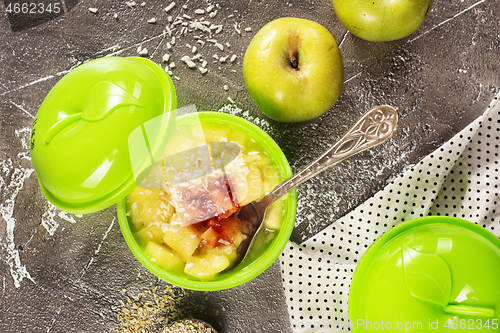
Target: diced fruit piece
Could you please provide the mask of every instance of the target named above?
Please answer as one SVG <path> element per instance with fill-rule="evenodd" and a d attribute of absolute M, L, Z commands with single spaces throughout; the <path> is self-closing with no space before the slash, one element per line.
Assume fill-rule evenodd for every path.
<path fill-rule="evenodd" d="M 135 233 L 134 232 L 134 236 L 137 241 L 141 247 L 145 247 L 150 241 L 158 243 L 162 242 L 164 233 L 163 233 L 162 229 L 154 225 L 150 225 L 150 226 L 144 228 Z"/>
<path fill-rule="evenodd" d="M 208 251 L 205 256 L 201 257 L 194 256 L 189 259 L 186 263 L 184 270 L 185 273 L 198 278 L 201 280 L 209 280 L 214 278 L 216 274 L 222 271 L 228 267 L 230 263 L 229 259 L 224 255 L 219 254 L 217 251 Z"/>
<path fill-rule="evenodd" d="M 212 155 L 214 162 L 214 166 L 217 168 L 225 167 L 237 158 L 241 158 L 242 155 L 241 152 L 242 149 L 237 143 L 231 142 L 230 143 L 216 144 L 211 144 L 212 150 Z"/>
<path fill-rule="evenodd" d="M 267 210 L 266 215 L 264 221 L 264 227 L 271 230 L 276 230 L 280 229 L 282 221 L 283 215 L 283 203 L 282 199 L 279 199 L 270 206 Z"/>
<path fill-rule="evenodd" d="M 248 151 L 247 149 L 247 151 L 243 156 L 244 159 L 246 164 L 249 164 L 253 162 L 259 162 L 261 158 L 261 154 L 260 154 L 256 151 Z"/>
<path fill-rule="evenodd" d="M 230 183 L 232 191 L 234 201 L 241 206 L 241 203 L 244 202 L 248 194 L 248 185 L 247 174 L 250 172 L 244 161 L 242 157 L 239 156 L 226 166 L 225 170 L 227 178 Z"/>
<path fill-rule="evenodd" d="M 220 234 L 215 228 L 211 227 L 210 227 L 200 236 L 202 241 L 206 243 L 211 247 L 216 247 L 220 238 Z"/>
<path fill-rule="evenodd" d="M 221 219 L 213 218 L 209 220 L 208 227 L 200 237 L 200 238 L 211 247 L 234 245 L 237 246 L 241 243 L 242 239 L 242 235 L 240 227 L 240 221 L 231 216 L 226 218 Z"/>
<path fill-rule="evenodd" d="M 176 254 L 172 250 L 165 246 L 158 244 L 154 242 L 148 242 L 145 249 L 145 253 L 150 259 L 153 262 L 162 268 L 168 271 L 181 271 L 184 267 L 185 262 Z"/>
<path fill-rule="evenodd" d="M 234 244 L 235 245 L 220 246 L 215 249 L 217 249 L 219 253 L 226 255 L 230 263 L 230 265 L 233 265 L 237 258 L 237 251 L 235 251 L 235 250 L 241 241 L 241 239 L 238 243 L 238 245 Z"/>
<path fill-rule="evenodd" d="M 264 184 L 261 177 L 261 173 L 255 162 L 252 162 L 249 167 L 249 174 L 247 175 L 248 187 L 248 193 L 245 199 L 240 205 L 242 206 L 248 203 L 259 199 L 264 196 Z"/>
<path fill-rule="evenodd" d="M 259 169 L 261 169 L 262 172 L 269 167 L 274 167 L 274 165 L 272 159 L 268 156 L 266 154 L 260 153 L 259 155 L 260 157 L 257 162 Z"/>
<path fill-rule="evenodd" d="M 164 235 L 163 239 L 166 244 L 173 250 L 179 254 L 184 261 L 188 261 L 198 246 L 201 240 L 198 234 L 195 229 L 190 226 L 183 227 L 175 226 L 171 226 L 168 230 Z"/>
<path fill-rule="evenodd" d="M 234 217 L 231 216 L 220 221 L 221 225 L 220 238 L 219 243 L 226 245 L 233 244 L 237 247 L 241 241 L 241 236 L 240 221 Z"/>
<path fill-rule="evenodd" d="M 272 165 L 265 167 L 262 171 L 262 175 L 264 179 L 264 189 L 265 193 L 270 193 L 275 187 L 281 183 L 281 179 L 283 178 L 283 174 L 278 168 L 278 167 Z"/>
<path fill-rule="evenodd" d="M 231 129 L 229 126 L 221 124 L 209 123 L 205 123 L 207 124 L 203 124 L 203 131 L 207 142 L 221 142 L 228 141 L 230 133 L 231 133 Z"/>
<path fill-rule="evenodd" d="M 133 231 L 139 230 L 146 226 L 157 222 L 162 223 L 169 222 L 173 213 L 172 207 L 164 201 L 162 196 L 166 193 L 161 190 L 152 190 L 136 187 L 127 197 L 127 210 Z"/>
<path fill-rule="evenodd" d="M 184 129 L 176 129 L 169 138 L 168 143 L 162 156 L 164 158 L 183 152 L 187 150 L 199 147 L 206 144 L 206 140 L 197 140 L 193 139 L 191 135 Z"/>
<path fill-rule="evenodd" d="M 247 134 L 242 131 L 232 131 L 229 142 L 230 141 L 237 143 L 240 147 L 247 148 L 247 142 L 249 141 L 248 136 Z"/>

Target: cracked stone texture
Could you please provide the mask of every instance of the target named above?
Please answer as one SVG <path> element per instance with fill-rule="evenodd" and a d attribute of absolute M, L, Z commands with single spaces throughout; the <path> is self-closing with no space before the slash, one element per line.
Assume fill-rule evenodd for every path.
<path fill-rule="evenodd" d="M 16 1 L 4 0 L 0 7 L 0 164 L 0 332 L 108 332 L 117 321 L 113 308 L 129 295 L 167 283 L 157 279 L 137 261 L 125 244 L 117 222 L 115 207 L 81 217 L 64 217 L 57 209 L 50 207 L 41 193 L 29 159 L 27 141 L 34 116 L 44 97 L 62 76 L 83 62 L 106 55 L 137 56 L 137 47 L 148 48 L 149 58 L 161 65 L 163 53 L 170 53 L 177 66 L 173 71 L 179 106 L 195 103 L 200 110 L 235 110 L 226 105 L 230 96 L 243 111 L 235 113 L 261 126 L 282 148 L 295 172 L 310 162 L 331 144 L 367 109 L 379 103 L 397 106 L 401 119 L 398 131 L 389 143 L 358 155 L 323 173 L 317 181 L 304 184 L 298 190 L 299 203 L 296 227 L 291 237 L 297 244 L 310 237 L 348 212 L 382 188 L 394 177 L 442 144 L 481 114 L 500 87 L 500 27 L 500 0 L 435 1 L 429 17 L 415 33 L 408 37 L 394 42 L 376 43 L 364 41 L 347 32 L 337 19 L 330 2 L 309 0 L 189 1 L 181 2 L 168 14 L 163 10 L 169 2 L 146 1 L 145 6 L 128 7 L 125 0 L 65 0 L 59 15 L 7 15 L 7 6 Z M 345 70 L 345 84 L 338 102 L 328 113 L 310 122 L 295 124 L 279 124 L 263 116 L 251 101 L 245 89 L 241 68 L 244 52 L 252 37 L 265 23 L 282 16 L 294 16 L 313 20 L 325 26 L 340 44 Z M 276 263 L 253 281 L 226 291 L 204 293 L 194 292 L 185 297 L 205 304 L 204 313 L 192 314 L 208 321 L 220 332 L 290 332 L 290 326 L 282 290 L 280 266 Z M 210 4 L 219 4 L 217 16 L 208 19 L 214 24 L 224 24 L 222 32 L 214 37 L 226 48 L 222 53 L 209 42 L 204 46 L 197 44 L 191 33 L 178 38 L 172 51 L 166 50 L 171 38 L 163 35 L 170 14 L 174 17 L 186 13 L 193 17 L 195 8 L 205 8 Z M 191 52 L 184 44 L 196 45 L 208 63 L 209 72 L 202 76 L 198 71 L 185 68 L 179 58 Z M 234 63 L 213 63 L 213 53 L 238 56 Z M 152 16 L 157 18 L 157 24 L 146 23 Z M 99 8 L 96 14 L 89 12 L 88 7 Z M 240 36 L 234 28 L 235 22 L 242 31 Z M 37 1 L 46 5 L 56 1 Z M 245 27 L 251 27 L 253 32 L 244 32 Z"/>

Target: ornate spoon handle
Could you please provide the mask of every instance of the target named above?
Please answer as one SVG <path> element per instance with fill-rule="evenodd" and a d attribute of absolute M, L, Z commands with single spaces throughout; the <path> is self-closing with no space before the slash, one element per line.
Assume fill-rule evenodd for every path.
<path fill-rule="evenodd" d="M 299 185 L 330 167 L 353 155 L 383 143 L 392 137 L 396 129 L 398 118 L 396 110 L 392 106 L 382 105 L 373 108 L 366 112 L 334 145 L 306 167 L 291 178 L 277 186 L 269 195 L 273 201 L 280 197 Z"/>

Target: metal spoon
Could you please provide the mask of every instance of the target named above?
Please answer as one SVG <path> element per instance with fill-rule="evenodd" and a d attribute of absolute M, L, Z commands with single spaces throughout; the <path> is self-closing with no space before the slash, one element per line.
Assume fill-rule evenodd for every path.
<path fill-rule="evenodd" d="M 270 204 L 284 195 L 297 186 L 343 160 L 365 150 L 369 149 L 387 141 L 395 133 L 398 118 L 396 110 L 390 106 L 383 105 L 374 107 L 365 113 L 335 144 L 315 160 L 302 170 L 291 178 L 278 185 L 274 190 L 262 199 L 258 201 L 254 201 L 242 207 L 236 216 L 242 221 L 243 227 L 243 232 L 247 237 L 239 246 L 237 250 L 238 256 L 234 266 L 237 266 L 246 256 L 258 231 L 261 227 L 265 216 L 266 210 Z"/>

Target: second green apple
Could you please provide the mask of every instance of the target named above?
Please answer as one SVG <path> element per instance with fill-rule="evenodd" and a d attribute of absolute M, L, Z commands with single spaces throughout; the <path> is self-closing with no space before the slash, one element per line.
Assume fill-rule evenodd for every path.
<path fill-rule="evenodd" d="M 341 92 L 343 83 L 343 64 L 339 48 L 334 38 L 328 30 L 319 24 L 310 20 L 286 17 L 275 20 L 267 24 L 255 35 L 246 51 L 243 63 L 243 73 L 246 87 L 250 96 L 259 109 L 272 119 L 283 122 L 298 122 L 312 119 L 321 115 L 330 109 L 336 102 Z"/>
<path fill-rule="evenodd" d="M 399 39 L 408 36 L 418 29 L 426 19 L 432 7 L 433 0 L 333 0 L 333 6 L 336 14 L 339 20 L 351 33 L 360 38 L 370 41 L 390 41 Z"/>

